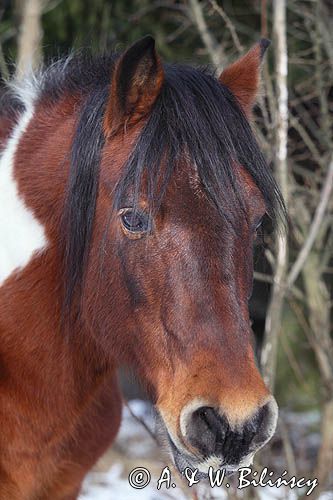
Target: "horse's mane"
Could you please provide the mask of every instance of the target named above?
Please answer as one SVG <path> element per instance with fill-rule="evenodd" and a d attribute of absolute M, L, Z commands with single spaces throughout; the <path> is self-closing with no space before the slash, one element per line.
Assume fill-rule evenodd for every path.
<path fill-rule="evenodd" d="M 181 159 L 185 159 L 196 167 L 199 178 L 210 200 L 230 223 L 233 230 L 237 231 L 237 222 L 240 211 L 244 209 L 234 173 L 235 162 L 241 165 L 251 176 L 265 199 L 268 214 L 273 221 L 284 212 L 282 197 L 270 170 L 258 145 L 249 123 L 233 95 L 228 88 L 220 83 L 209 69 L 167 64 L 165 68 L 165 82 L 138 140 L 124 167 L 122 176 L 114 190 L 114 208 L 120 207 L 124 195 L 131 185 L 138 198 L 144 178 L 147 184 L 145 190 L 152 211 L 158 210 L 169 181 Z M 66 258 L 66 303 L 69 308 L 76 291 L 82 286 L 93 225 L 98 190 L 100 157 L 104 142 L 102 122 L 114 65 L 119 55 L 115 54 L 95 57 L 80 53 L 52 64 L 35 80 L 37 99 L 54 102 L 65 93 L 79 94 L 83 99 L 71 153 L 71 164 L 63 219 L 65 228 L 63 232 Z"/>

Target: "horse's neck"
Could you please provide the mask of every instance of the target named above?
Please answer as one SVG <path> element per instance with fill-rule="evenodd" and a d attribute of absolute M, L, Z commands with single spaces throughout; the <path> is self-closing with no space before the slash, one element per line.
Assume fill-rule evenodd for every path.
<path fill-rule="evenodd" d="M 81 324 L 74 324 L 69 332 L 62 329 L 61 316 L 61 296 L 56 276 L 59 272 L 59 266 L 50 249 L 43 254 L 34 256 L 26 267 L 11 278 L 0 288 L 0 407 L 3 387 L 15 387 L 15 398 L 19 401 L 27 400 L 27 405 L 31 405 L 38 411 L 51 412 L 49 419 L 70 419 L 73 412 L 78 413 L 102 383 L 111 369 L 110 364 L 105 361 L 89 331 Z"/>
<path fill-rule="evenodd" d="M 80 354 L 68 346 L 61 336 L 60 327 L 60 292 L 61 264 L 59 260 L 57 248 L 59 225 L 62 209 L 62 201 L 67 175 L 67 168 L 71 137 L 74 127 L 75 117 L 56 110 L 35 110 L 32 106 L 23 113 L 6 144 L 0 160 L 0 353 L 5 365 L 11 360 L 11 367 L 15 366 L 18 377 L 24 377 L 23 372 L 30 376 L 30 386 L 33 391 L 34 378 L 39 385 L 44 381 L 47 385 L 50 379 L 72 377 L 73 356 L 77 357 L 77 367 L 80 367 Z"/>
<path fill-rule="evenodd" d="M 16 272 L 24 269 L 38 252 L 46 252 L 57 241 L 64 189 L 66 182 L 68 160 L 74 117 L 69 115 L 65 116 L 59 111 L 39 106 L 36 110 L 32 102 L 22 114 L 12 132 L 0 157 L 0 206 L 5 208 L 0 215 L 0 286 Z"/>
<path fill-rule="evenodd" d="M 7 141 L 0 160 L 0 205 L 5 208 L 0 217 L 0 232 L 1 236 L 0 251 L 0 286 L 9 278 L 16 269 L 23 269 L 29 262 L 35 252 L 44 248 L 47 243 L 44 226 L 34 215 L 33 207 L 29 207 L 24 201 L 24 193 L 18 182 L 18 164 L 23 164 L 24 159 L 29 163 L 30 157 L 23 158 L 24 154 L 21 150 L 21 142 L 23 141 L 34 112 L 28 108 L 22 115 Z M 32 170 L 30 181 L 32 185 L 34 181 Z"/>

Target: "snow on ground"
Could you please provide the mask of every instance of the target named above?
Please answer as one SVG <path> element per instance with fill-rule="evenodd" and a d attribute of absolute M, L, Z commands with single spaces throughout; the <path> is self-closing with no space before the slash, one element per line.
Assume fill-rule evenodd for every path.
<path fill-rule="evenodd" d="M 193 488 L 188 488 L 180 478 L 170 464 L 167 453 L 162 449 L 139 421 L 133 416 L 131 412 L 144 421 L 149 428 L 154 432 L 154 417 L 150 404 L 141 400 L 134 400 L 130 402 L 131 413 L 128 408 L 124 406 L 122 424 L 116 440 L 109 450 L 98 463 L 93 471 L 88 474 L 84 482 L 79 500 L 161 500 L 165 499 L 188 500 L 226 500 L 228 496 L 225 488 L 210 488 L 206 483 L 200 483 L 195 491 L 197 496 L 195 498 Z M 279 488 L 264 487 L 266 488 L 256 488 L 260 500 L 296 500 L 302 491 Z M 131 486 L 128 479 L 130 472 L 137 467 L 144 467 L 150 471 L 151 479 L 148 485 L 143 489 L 136 489 Z M 162 470 L 169 465 L 175 487 L 157 489 L 157 482 Z M 333 500 L 333 492 L 328 492 L 320 495 L 320 500 Z"/>

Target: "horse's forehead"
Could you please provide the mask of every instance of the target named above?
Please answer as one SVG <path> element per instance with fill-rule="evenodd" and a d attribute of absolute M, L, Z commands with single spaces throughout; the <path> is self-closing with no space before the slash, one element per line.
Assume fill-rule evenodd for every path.
<path fill-rule="evenodd" d="M 256 184 L 252 176 L 245 168 L 238 164 L 236 164 L 235 167 L 236 172 L 242 186 L 244 196 L 250 211 L 250 215 L 255 215 L 259 214 L 263 215 L 267 209 L 265 200 L 263 195 L 259 188 Z"/>
<path fill-rule="evenodd" d="M 202 215 L 205 210 L 211 212 L 212 205 L 209 200 L 209 197 L 203 184 L 195 164 L 196 163 L 184 162 L 176 172 L 174 182 L 170 183 L 171 188 L 165 200 L 166 204 L 172 207 L 183 208 L 184 212 L 189 211 L 193 217 L 197 211 Z M 239 191 L 237 195 L 241 201 L 246 206 L 249 218 L 255 218 L 263 215 L 266 211 L 266 204 L 263 195 L 249 172 L 239 164 L 234 163 L 233 168 Z M 230 185 L 221 190 L 221 197 L 225 196 L 226 200 L 230 194 Z M 229 205 L 233 208 L 233 203 Z M 241 215 L 241 210 L 237 212 Z M 225 206 L 228 207 L 228 202 Z"/>

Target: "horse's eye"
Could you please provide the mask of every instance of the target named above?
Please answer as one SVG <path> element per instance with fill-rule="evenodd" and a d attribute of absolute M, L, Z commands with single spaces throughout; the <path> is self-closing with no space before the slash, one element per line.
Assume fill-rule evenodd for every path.
<path fill-rule="evenodd" d="M 254 228 L 255 228 L 255 232 L 257 232 L 260 228 L 261 227 L 263 222 L 263 218 L 261 218 L 257 221 L 256 222 Z"/>
<path fill-rule="evenodd" d="M 259 218 L 255 223 L 253 227 L 254 235 L 254 244 L 257 245 L 259 241 L 263 243 L 263 239 L 264 233 L 262 228 L 263 222 L 263 218 Z"/>
<path fill-rule="evenodd" d="M 130 208 L 120 210 L 120 215 L 123 227 L 128 231 L 132 233 L 144 233 L 148 231 L 150 226 L 148 214 L 140 211 L 134 210 Z"/>

